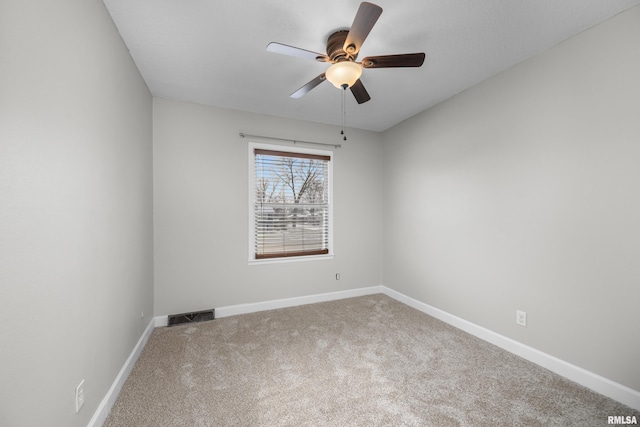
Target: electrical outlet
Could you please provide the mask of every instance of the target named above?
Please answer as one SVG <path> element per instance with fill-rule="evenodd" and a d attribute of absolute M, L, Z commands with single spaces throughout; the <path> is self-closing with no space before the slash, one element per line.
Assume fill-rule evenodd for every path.
<path fill-rule="evenodd" d="M 336 273 L 336 280 L 340 280 L 340 273 Z"/>
<path fill-rule="evenodd" d="M 83 379 L 76 388 L 75 391 L 75 412 L 78 413 L 84 404 L 85 397 L 84 392 L 84 388 L 85 380 Z"/>
<path fill-rule="evenodd" d="M 144 319 L 144 313 L 142 310 L 140 313 L 140 319 Z"/>
<path fill-rule="evenodd" d="M 517 310 L 516 313 L 516 322 L 517 324 L 522 326 L 526 326 L 527 318 L 527 313 L 523 311 Z"/>

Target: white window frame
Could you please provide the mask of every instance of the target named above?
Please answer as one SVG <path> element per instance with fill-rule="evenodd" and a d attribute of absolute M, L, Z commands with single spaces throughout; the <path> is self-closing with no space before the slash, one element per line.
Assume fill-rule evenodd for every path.
<path fill-rule="evenodd" d="M 268 264 L 305 261 L 334 259 L 333 242 L 333 231 L 334 227 L 333 208 L 333 175 L 334 155 L 333 151 L 313 149 L 304 147 L 248 142 L 249 183 L 248 188 L 249 197 L 248 204 L 249 219 L 248 226 L 249 235 L 248 248 L 248 261 L 250 265 Z M 330 156 L 331 160 L 328 163 L 328 201 L 329 205 L 328 214 L 328 253 L 326 254 L 260 259 L 255 259 L 255 236 L 254 232 L 255 218 L 254 207 L 256 191 L 255 190 L 255 149 L 260 149 L 296 153 L 326 156 Z"/>

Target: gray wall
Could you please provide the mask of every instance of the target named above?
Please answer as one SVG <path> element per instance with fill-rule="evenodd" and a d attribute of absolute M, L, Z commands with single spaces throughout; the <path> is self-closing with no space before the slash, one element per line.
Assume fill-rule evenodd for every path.
<path fill-rule="evenodd" d="M 640 7 L 636 7 L 407 121 L 384 134 L 384 284 L 407 295 L 640 391 L 640 323 L 637 316 L 640 297 L 640 48 Z M 515 309 L 528 311 L 527 328 L 515 325 Z"/>
<path fill-rule="evenodd" d="M 152 99 L 101 1 L 94 0 L 2 1 L 0 14 L 0 426 L 86 426 L 153 315 L 152 250 Z M 75 415 L 74 389 L 85 378 L 85 406 Z"/>
<path fill-rule="evenodd" d="M 159 99 L 154 99 L 154 191 L 155 309 L 157 314 L 172 314 L 216 307 L 316 294 L 379 285 L 381 281 L 381 232 L 382 227 L 380 182 L 382 162 L 381 135 L 377 133 L 352 130 L 342 148 L 327 147 L 334 152 L 334 259 L 263 265 L 248 265 L 248 140 L 240 137 L 239 132 L 311 141 L 342 143 L 337 127 Z M 341 281 L 335 279 L 335 273 L 341 273 Z"/>

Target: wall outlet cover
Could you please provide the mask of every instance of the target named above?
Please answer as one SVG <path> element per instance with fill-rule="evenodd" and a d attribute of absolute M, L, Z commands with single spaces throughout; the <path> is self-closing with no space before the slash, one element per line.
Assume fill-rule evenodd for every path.
<path fill-rule="evenodd" d="M 78 413 L 84 404 L 84 388 L 85 380 L 83 379 L 76 388 L 75 391 L 75 412 Z"/>
<path fill-rule="evenodd" d="M 527 319 L 527 315 L 526 312 L 519 310 L 517 310 L 516 313 L 516 322 L 517 324 L 522 326 L 526 326 Z"/>

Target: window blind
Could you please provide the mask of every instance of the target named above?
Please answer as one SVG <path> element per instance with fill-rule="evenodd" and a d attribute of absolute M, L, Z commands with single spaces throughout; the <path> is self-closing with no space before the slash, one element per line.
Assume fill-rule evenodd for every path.
<path fill-rule="evenodd" d="M 255 259 L 263 259 L 325 254 L 329 253 L 329 168 L 330 156 L 303 153 L 255 149 L 254 230 Z"/>

